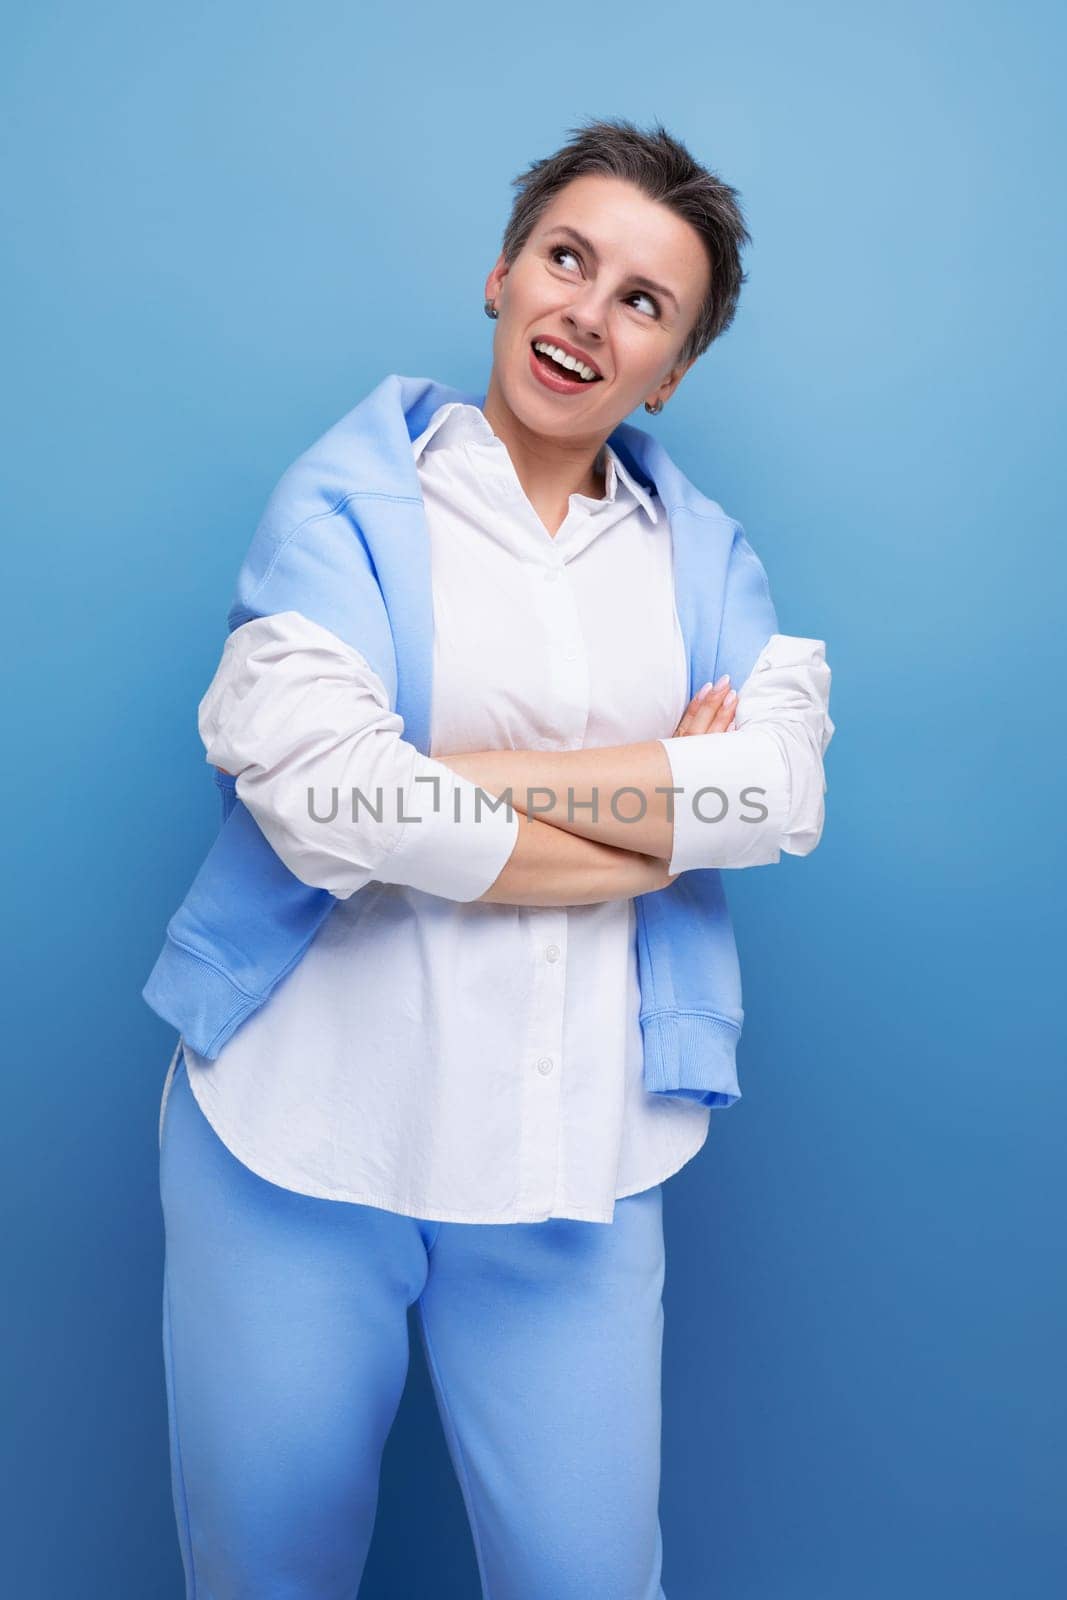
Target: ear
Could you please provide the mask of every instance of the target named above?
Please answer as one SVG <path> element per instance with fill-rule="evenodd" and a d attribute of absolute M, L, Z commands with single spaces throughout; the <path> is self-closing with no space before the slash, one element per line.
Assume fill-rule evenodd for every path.
<path fill-rule="evenodd" d="M 665 405 L 680 383 L 685 375 L 698 358 L 693 356 L 688 362 L 673 369 L 651 395 L 647 396 L 646 400 L 651 403 L 658 399 Z"/>
<path fill-rule="evenodd" d="M 509 268 L 502 252 L 487 278 L 485 286 L 485 299 L 496 300 Z"/>

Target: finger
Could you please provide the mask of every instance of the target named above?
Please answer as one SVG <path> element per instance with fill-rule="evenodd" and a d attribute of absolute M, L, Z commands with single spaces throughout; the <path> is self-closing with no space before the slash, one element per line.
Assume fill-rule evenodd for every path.
<path fill-rule="evenodd" d="M 737 702 L 737 692 L 731 689 L 719 701 L 707 732 L 724 732 L 728 730 L 735 714 Z"/>
<path fill-rule="evenodd" d="M 720 713 L 725 697 L 728 692 L 728 681 L 720 680 L 704 698 L 694 713 L 688 730 L 691 735 L 701 734 L 715 730 L 716 720 Z"/>
<path fill-rule="evenodd" d="M 712 720 L 729 686 L 729 674 L 724 674 L 717 682 L 705 685 L 694 698 L 687 713 L 685 732 L 691 735 L 708 731 Z"/>
<path fill-rule="evenodd" d="M 714 686 L 710 682 L 702 686 L 691 699 L 675 731 L 675 737 L 691 733 L 693 721 L 699 710 L 705 698 Z"/>

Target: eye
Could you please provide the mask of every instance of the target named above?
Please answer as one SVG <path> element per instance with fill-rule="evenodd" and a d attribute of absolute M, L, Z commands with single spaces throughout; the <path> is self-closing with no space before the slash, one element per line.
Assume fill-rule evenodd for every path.
<path fill-rule="evenodd" d="M 570 255 L 577 261 L 579 258 L 574 250 L 563 246 L 553 247 L 550 253 L 550 258 L 554 261 L 557 256 L 561 255 Z"/>
<path fill-rule="evenodd" d="M 654 309 L 654 315 L 658 318 L 661 314 L 661 309 L 658 302 L 654 297 L 644 291 L 636 291 L 628 298 L 632 299 L 646 299 Z"/>
<path fill-rule="evenodd" d="M 644 291 L 636 291 L 628 297 L 629 300 L 640 299 L 647 300 L 653 309 L 651 314 L 658 319 L 662 316 L 662 310 L 657 299 Z M 577 252 L 570 247 L 564 246 L 552 247 L 549 253 L 549 259 L 555 263 L 558 256 L 569 256 L 580 263 L 581 259 Z"/>

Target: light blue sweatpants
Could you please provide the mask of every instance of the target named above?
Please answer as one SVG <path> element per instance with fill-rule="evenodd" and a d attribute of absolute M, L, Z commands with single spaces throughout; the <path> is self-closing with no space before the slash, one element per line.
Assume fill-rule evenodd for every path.
<path fill-rule="evenodd" d="M 256 1175 L 231 1154 L 201 1113 L 180 1058 L 161 1116 L 160 1182 L 165 1231 L 163 1342 L 175 1511 L 190 1600 L 355 1600 L 373 1532 L 382 1451 L 401 1397 L 408 1365 L 407 1309 L 414 1301 L 441 1421 L 470 1522 L 485 1600 L 663 1600 L 659 1514 L 663 1249 L 661 1184 L 617 1202 L 612 1225 L 564 1219 L 502 1225 L 422 1221 L 375 1207 L 296 1194 Z"/>

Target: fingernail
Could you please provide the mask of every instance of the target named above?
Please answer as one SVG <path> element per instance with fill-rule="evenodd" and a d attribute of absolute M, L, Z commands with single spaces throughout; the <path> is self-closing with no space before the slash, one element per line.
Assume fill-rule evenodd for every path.
<path fill-rule="evenodd" d="M 713 685 L 716 690 L 720 689 L 730 681 L 729 674 L 725 674 Z"/>
<path fill-rule="evenodd" d="M 706 682 L 697 693 L 696 699 L 703 699 L 706 695 L 714 686 L 712 682 Z"/>
<path fill-rule="evenodd" d="M 737 694 L 736 690 L 731 689 L 728 694 L 724 698 L 724 705 L 731 705 L 737 698 Z"/>

